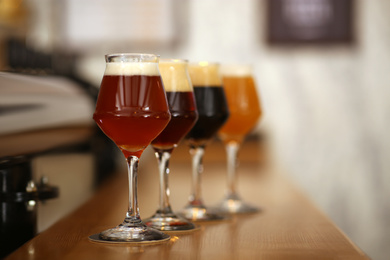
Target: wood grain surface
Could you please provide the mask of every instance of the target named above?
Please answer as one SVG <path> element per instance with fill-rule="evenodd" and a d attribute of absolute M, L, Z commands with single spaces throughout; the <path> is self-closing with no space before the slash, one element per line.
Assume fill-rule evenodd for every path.
<path fill-rule="evenodd" d="M 106 181 L 91 200 L 77 210 L 37 236 L 6 258 L 8 260 L 21 259 L 191 259 L 368 259 L 368 257 L 358 248 L 320 211 L 316 208 L 285 174 L 277 170 L 261 153 L 266 153 L 266 148 L 252 140 L 244 146 L 240 154 L 239 183 L 239 192 L 244 199 L 262 209 L 260 213 L 233 216 L 230 220 L 205 223 L 199 223 L 200 230 L 183 234 L 171 234 L 170 241 L 158 245 L 138 246 L 127 244 L 105 244 L 88 241 L 88 236 L 118 224 L 123 220 L 127 206 L 127 177 L 124 171 L 119 172 Z M 225 165 L 224 149 L 220 143 L 214 142 L 206 150 L 202 183 L 204 199 L 207 205 L 212 205 L 222 198 L 225 185 Z M 150 149 L 142 156 L 139 172 L 139 198 L 141 217 L 145 218 L 154 213 L 157 208 L 158 198 L 157 165 Z M 185 205 L 190 191 L 190 167 L 187 147 L 183 145 L 177 148 L 172 157 L 170 182 L 171 192 L 171 203 L 174 210 L 178 211 Z"/>

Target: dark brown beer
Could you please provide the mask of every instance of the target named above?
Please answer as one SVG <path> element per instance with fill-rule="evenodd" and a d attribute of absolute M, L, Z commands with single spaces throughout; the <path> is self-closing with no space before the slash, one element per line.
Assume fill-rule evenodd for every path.
<path fill-rule="evenodd" d="M 194 91 L 199 118 L 194 126 L 188 134 L 186 138 L 191 146 L 196 146 L 203 145 L 214 136 L 223 124 L 225 123 L 229 116 L 229 112 L 225 95 L 223 88 L 220 86 L 194 86 Z"/>
<path fill-rule="evenodd" d="M 171 113 L 171 120 L 163 131 L 159 134 L 157 138 L 152 141 L 152 144 L 155 150 L 168 150 L 176 147 L 179 142 L 188 132 L 193 126 L 198 117 L 197 111 L 195 105 L 193 92 L 171 92 L 166 92 L 170 111 Z"/>

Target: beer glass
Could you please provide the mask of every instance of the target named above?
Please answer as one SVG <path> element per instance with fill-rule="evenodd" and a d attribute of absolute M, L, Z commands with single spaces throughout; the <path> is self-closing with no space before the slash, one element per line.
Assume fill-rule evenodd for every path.
<path fill-rule="evenodd" d="M 239 148 L 245 137 L 254 127 L 262 113 L 254 79 L 252 73 L 252 67 L 249 65 L 244 65 L 226 65 L 221 67 L 221 72 L 223 84 L 229 107 L 230 115 L 225 125 L 219 130 L 218 135 L 225 145 L 227 154 L 227 191 L 225 197 L 218 206 L 218 210 L 227 213 L 249 213 L 259 211 L 256 207 L 250 206 L 241 199 L 237 192 L 237 176 L 236 172 L 237 166 L 237 156 Z"/>
<path fill-rule="evenodd" d="M 159 208 L 152 217 L 144 220 L 144 223 L 149 226 L 164 231 L 173 231 L 192 230 L 196 228 L 194 224 L 186 219 L 178 215 L 173 212 L 169 200 L 169 195 L 168 178 L 170 173 L 169 164 L 170 157 L 174 149 L 194 125 L 198 117 L 193 89 L 188 73 L 188 63 L 186 60 L 170 59 L 160 59 L 159 66 L 167 96 L 169 107 L 171 114 L 171 119 L 167 126 L 151 143 L 158 161 L 160 181 L 160 193 Z"/>
<path fill-rule="evenodd" d="M 123 223 L 113 228 L 104 231 L 99 234 L 98 241 L 109 241 L 143 243 L 148 243 L 168 240 L 170 236 L 147 226 L 142 222 L 139 212 L 137 194 L 137 174 L 139 159 L 144 150 L 150 143 L 166 126 L 170 119 L 170 113 L 158 65 L 159 56 L 151 54 L 111 54 L 106 56 L 106 66 L 99 93 L 93 118 L 101 129 L 121 150 L 127 161 L 128 169 L 129 199 L 128 210 Z"/>
<path fill-rule="evenodd" d="M 189 65 L 189 73 L 193 85 L 199 117 L 197 122 L 187 135 L 186 139 L 190 147 L 190 153 L 192 157 L 192 193 L 186 206 L 183 211 L 183 215 L 188 219 L 195 221 L 207 221 L 224 219 L 225 216 L 213 212 L 204 205 L 201 193 L 201 176 L 203 169 L 203 161 L 204 150 L 207 144 L 216 134 L 219 129 L 226 121 L 229 115 L 229 111 L 219 72 L 219 65 L 214 63 L 203 62 Z"/>

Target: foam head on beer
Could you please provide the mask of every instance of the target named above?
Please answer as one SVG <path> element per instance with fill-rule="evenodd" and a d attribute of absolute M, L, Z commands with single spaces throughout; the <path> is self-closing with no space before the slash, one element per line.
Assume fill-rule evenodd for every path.
<path fill-rule="evenodd" d="M 252 76 L 252 66 L 248 64 L 223 64 L 220 69 L 222 77 L 223 76 L 241 77 L 245 77 Z"/>
<path fill-rule="evenodd" d="M 138 62 L 110 62 L 112 63 L 107 63 L 106 69 L 104 74 L 107 75 L 125 75 L 129 76 L 134 75 L 157 76 L 160 76 L 157 64 L 152 62 L 136 63 Z"/>
<path fill-rule="evenodd" d="M 160 72 L 162 77 L 165 90 L 171 92 L 185 92 L 192 91 L 192 86 L 191 82 L 189 78 L 188 69 L 187 71 L 188 64 L 186 60 L 172 59 L 161 59 L 159 62 L 159 66 Z"/>
<path fill-rule="evenodd" d="M 219 64 L 217 63 L 212 63 L 204 61 L 201 62 L 189 64 L 188 68 L 191 80 L 194 87 L 205 87 L 216 86 L 221 87 L 222 83 L 219 71 Z"/>
<path fill-rule="evenodd" d="M 155 76 L 159 76 L 158 64 L 159 56 L 151 54 L 138 54 L 133 55 L 129 54 L 130 55 L 124 54 L 112 54 L 110 55 L 106 55 L 106 69 L 104 75 L 120 75 L 129 76 L 134 75 Z"/>

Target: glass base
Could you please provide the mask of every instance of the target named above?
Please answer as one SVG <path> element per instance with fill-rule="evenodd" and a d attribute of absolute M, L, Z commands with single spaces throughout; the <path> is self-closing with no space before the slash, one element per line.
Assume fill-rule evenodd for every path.
<path fill-rule="evenodd" d="M 230 195 L 226 197 L 215 207 L 215 211 L 226 214 L 236 214 L 251 213 L 255 213 L 261 211 L 260 209 L 254 206 L 252 206 L 246 203 L 236 195 Z"/>
<path fill-rule="evenodd" d="M 145 219 L 144 222 L 147 226 L 163 231 L 188 231 L 197 229 L 197 226 L 186 219 L 177 215 L 173 213 L 167 213 L 169 214 L 161 213 L 155 213 L 152 217 Z"/>
<path fill-rule="evenodd" d="M 184 209 L 181 214 L 183 217 L 192 221 L 216 221 L 229 219 L 229 216 L 222 214 L 217 213 L 214 211 L 203 206 L 199 206 L 189 205 L 184 208 Z"/>
<path fill-rule="evenodd" d="M 115 242 L 120 242 L 143 243 L 153 243 L 166 241 L 170 239 L 170 236 L 162 232 L 147 226 L 141 222 L 140 224 L 133 224 L 125 223 L 118 226 L 104 231 L 100 233 L 98 237 L 100 242 L 106 241 Z"/>

